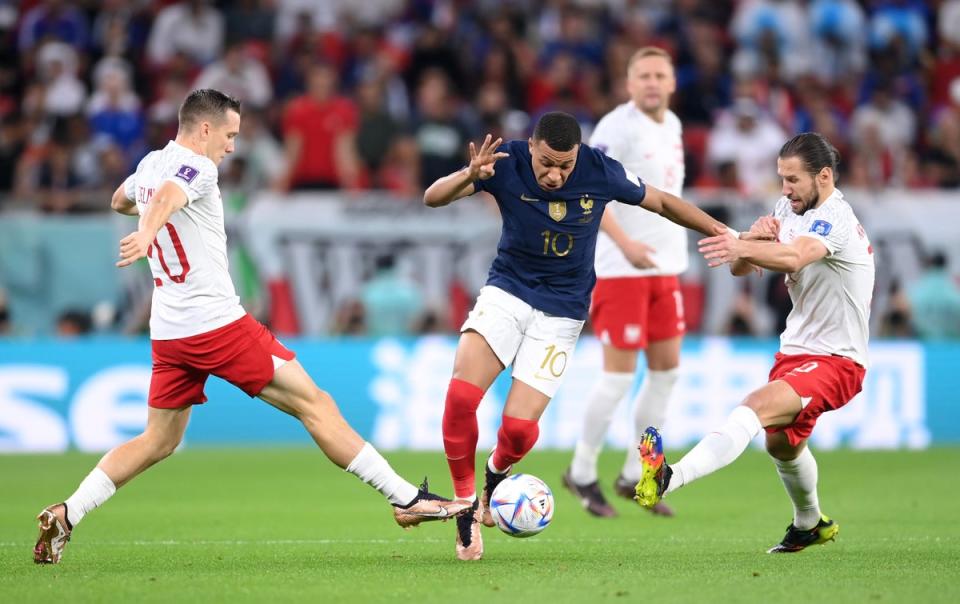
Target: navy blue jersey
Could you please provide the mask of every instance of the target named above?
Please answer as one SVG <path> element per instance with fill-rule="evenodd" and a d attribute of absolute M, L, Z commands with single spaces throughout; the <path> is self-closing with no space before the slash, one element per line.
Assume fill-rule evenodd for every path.
<path fill-rule="evenodd" d="M 634 177 L 628 177 L 622 165 L 598 150 L 581 143 L 573 171 L 560 189 L 549 191 L 538 186 L 533 170 L 527 141 L 514 140 L 497 148 L 511 155 L 496 162 L 494 177 L 473 182 L 475 189 L 489 192 L 494 196 L 501 211 L 503 225 L 497 255 L 490 269 L 487 284 L 507 291 L 535 308 L 548 314 L 582 320 L 587 317 L 591 292 L 595 284 L 594 257 L 601 217 L 606 204 L 613 199 L 627 204 L 640 205 L 646 194 L 646 186 Z"/>

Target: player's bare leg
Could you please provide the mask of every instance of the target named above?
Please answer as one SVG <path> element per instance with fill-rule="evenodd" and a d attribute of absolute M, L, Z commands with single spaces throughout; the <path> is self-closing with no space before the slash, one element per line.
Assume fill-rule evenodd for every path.
<path fill-rule="evenodd" d="M 651 340 L 645 351 L 647 371 L 639 392 L 634 402 L 634 417 L 635 437 L 639 446 L 639 439 L 647 427 L 653 426 L 659 429 L 664 425 L 669 400 L 679 374 L 678 370 L 682 336 L 660 340 Z M 640 461 L 635 451 L 631 449 L 627 453 L 624 465 L 614 484 L 615 493 L 632 500 L 635 495 L 635 486 L 641 477 L 642 469 Z M 661 500 L 649 510 L 655 514 L 669 517 L 674 515 L 674 511 Z"/>
<path fill-rule="evenodd" d="M 835 539 L 839 531 L 839 525 L 821 513 L 817 491 L 818 470 L 816 462 L 805 440 L 795 445 L 791 444 L 785 432 L 780 431 L 766 434 L 766 449 L 776 465 L 780 478 L 793 505 L 794 512 L 793 519 L 780 543 L 769 549 L 767 553 L 793 553 L 801 551 L 811 545 L 822 544 Z"/>
<path fill-rule="evenodd" d="M 640 482 L 636 486 L 637 500 L 643 507 L 652 507 L 665 495 L 697 479 L 713 472 L 729 464 L 742 454 L 753 438 L 758 435 L 763 427 L 789 425 L 802 409 L 800 397 L 789 384 L 781 380 L 775 380 L 752 392 L 743 403 L 732 411 L 724 425 L 706 436 L 676 464 L 667 467 L 662 454 L 662 446 L 658 431 L 652 427 L 648 428 L 641 442 L 640 455 L 643 472 Z"/>
<path fill-rule="evenodd" d="M 143 433 L 109 451 L 83 481 L 73 495 L 61 503 L 48 506 L 38 516 L 40 532 L 34 550 L 34 562 L 40 564 L 54 564 L 59 562 L 66 544 L 70 539 L 74 528 L 87 513 L 100 506 L 122 486 L 154 464 L 170 455 L 180 443 L 189 420 L 190 406 L 177 409 L 167 409 L 149 408 L 146 428 Z"/>
<path fill-rule="evenodd" d="M 483 336 L 471 329 L 461 334 L 455 359 L 453 375 L 445 404 L 443 423 L 444 447 L 454 486 L 456 501 L 470 506 L 470 511 L 457 517 L 456 554 L 460 560 L 478 560 L 482 558 L 483 548 L 479 527 L 485 511 L 476 496 L 475 473 L 475 456 L 478 433 L 476 410 L 485 392 L 504 368 L 502 364 Z"/>
<path fill-rule="evenodd" d="M 385 496 L 394 507 L 394 518 L 401 527 L 407 528 L 428 520 L 445 520 L 465 510 L 469 506 L 429 493 L 426 481 L 419 489 L 399 476 L 373 446 L 363 440 L 344 419 L 332 397 L 317 386 L 298 362 L 294 359 L 277 369 L 273 379 L 259 395 L 262 399 L 281 410 L 299 419 L 326 456 L 337 465 L 354 474 Z"/>

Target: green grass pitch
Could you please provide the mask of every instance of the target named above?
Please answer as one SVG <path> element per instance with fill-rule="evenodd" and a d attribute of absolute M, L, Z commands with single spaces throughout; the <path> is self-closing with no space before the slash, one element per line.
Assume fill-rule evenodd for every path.
<path fill-rule="evenodd" d="M 74 488 L 98 458 L 74 453 L 61 456 L 0 456 L 0 602 L 389 602 L 393 603 L 509 601 L 562 602 L 960 602 L 959 450 L 935 449 L 924 452 L 818 452 L 821 504 L 842 525 L 838 541 L 794 555 L 770 556 L 763 552 L 781 538 L 792 511 L 771 462 L 753 449 L 731 466 L 674 494 L 669 500 L 679 514 L 673 519 L 653 518 L 630 502 L 617 499 L 620 519 L 601 520 L 588 517 L 558 479 L 570 460 L 568 452 L 534 452 L 517 470 L 541 476 L 554 490 L 557 508 L 553 524 L 532 539 L 513 539 L 494 529 L 484 529 L 485 559 L 465 564 L 454 557 L 454 524 L 433 522 L 405 533 L 393 523 L 389 508 L 380 496 L 309 449 L 187 450 L 148 471 L 82 522 L 58 566 L 35 566 L 31 559 L 36 514 L 44 504 L 62 500 Z M 445 462 L 441 453 L 394 452 L 386 456 L 411 481 L 429 473 L 435 491 L 450 492 Z M 619 467 L 620 452 L 603 455 L 600 475 L 608 488 Z"/>

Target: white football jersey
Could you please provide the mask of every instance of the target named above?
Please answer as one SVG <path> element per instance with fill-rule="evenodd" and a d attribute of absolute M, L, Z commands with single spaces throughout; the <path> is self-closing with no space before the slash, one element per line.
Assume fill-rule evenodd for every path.
<path fill-rule="evenodd" d="M 685 171 L 681 123 L 675 114 L 668 110 L 663 123 L 655 122 L 631 101 L 619 106 L 602 118 L 592 134 L 589 143 L 623 164 L 626 169 L 654 187 L 679 196 L 683 187 Z M 625 258 L 620 249 L 602 230 L 599 234 L 596 252 L 595 269 L 598 277 L 676 275 L 685 271 L 689 264 L 686 229 L 657 214 L 636 206 L 613 202 L 605 210 L 612 213 L 628 235 L 654 248 L 652 256 L 658 268 L 637 269 Z"/>
<path fill-rule="evenodd" d="M 806 266 L 798 272 L 785 275 L 786 283 L 793 305 L 781 338 L 781 352 L 788 354 L 840 355 L 849 358 L 866 367 L 870 308 L 874 284 L 875 263 L 871 243 L 851 207 L 838 189 L 819 207 L 798 215 L 793 212 L 787 197 L 782 197 L 776 205 L 774 216 L 780 220 L 779 242 L 790 244 L 798 237 L 812 237 L 823 243 L 829 252 L 827 256 Z"/>
<path fill-rule="evenodd" d="M 209 159 L 171 140 L 163 149 L 151 152 L 140 162 L 135 173 L 125 180 L 124 189 L 128 199 L 135 200 L 141 217 L 145 214 L 150 199 L 165 181 L 170 181 L 182 189 L 188 200 L 187 205 L 173 214 L 159 232 L 148 252 L 148 259 L 155 285 L 150 322 L 151 338 L 158 340 L 178 339 L 212 331 L 245 315 L 229 274 L 222 202 L 219 188 L 217 166 Z"/>

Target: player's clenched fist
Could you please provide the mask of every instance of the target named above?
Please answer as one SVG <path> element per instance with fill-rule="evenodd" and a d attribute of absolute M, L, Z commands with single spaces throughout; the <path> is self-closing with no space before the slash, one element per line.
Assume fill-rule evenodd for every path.
<path fill-rule="evenodd" d="M 116 267 L 124 267 L 129 265 L 141 258 L 146 257 L 148 249 L 151 244 L 152 240 L 147 233 L 137 231 L 127 236 L 120 241 L 120 256 L 121 260 L 116 263 Z"/>
<path fill-rule="evenodd" d="M 495 152 L 502 142 L 502 137 L 492 141 L 492 135 L 487 134 L 478 151 L 472 140 L 469 144 L 470 160 L 469 168 L 472 179 L 487 180 L 495 174 L 494 163 L 498 160 L 509 156 L 509 154 L 504 152 Z"/>

